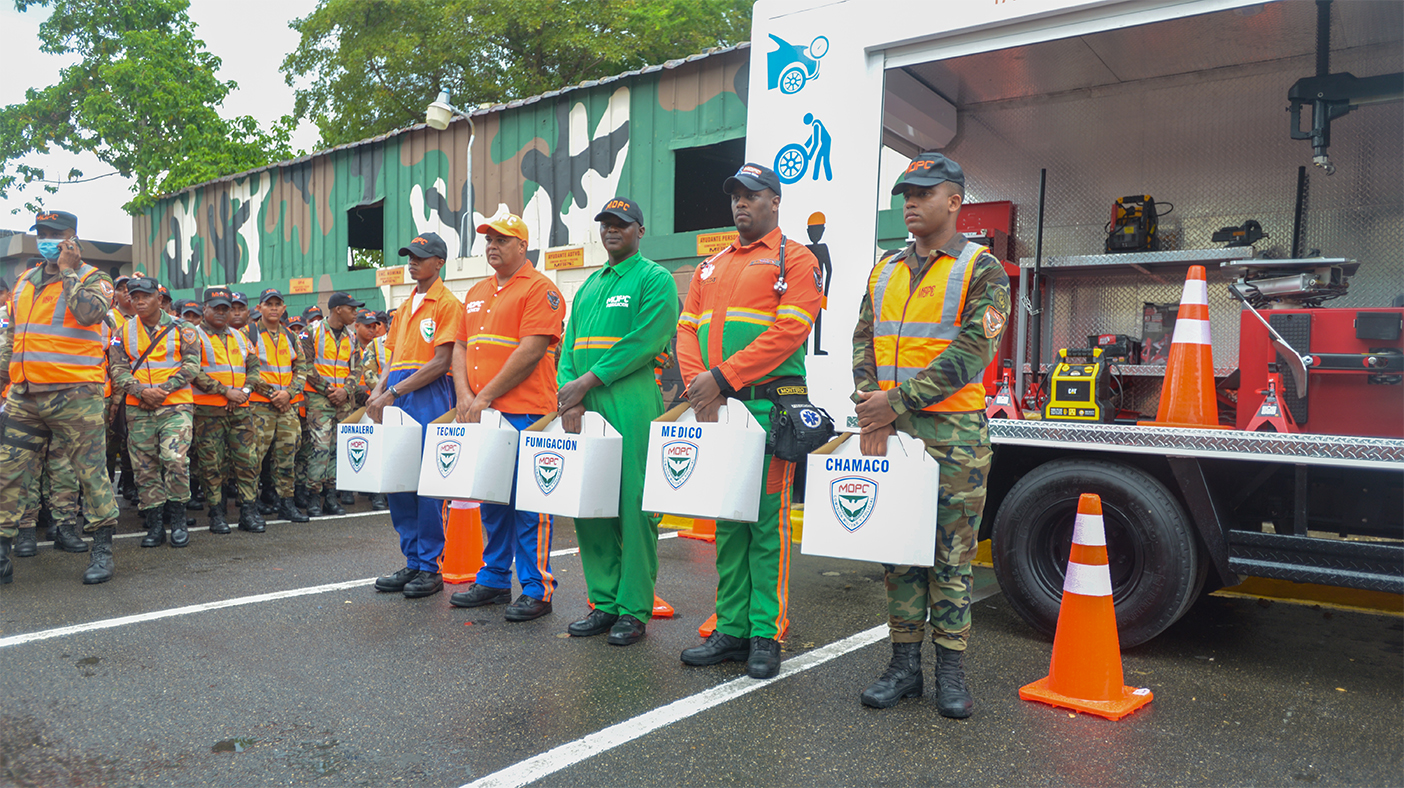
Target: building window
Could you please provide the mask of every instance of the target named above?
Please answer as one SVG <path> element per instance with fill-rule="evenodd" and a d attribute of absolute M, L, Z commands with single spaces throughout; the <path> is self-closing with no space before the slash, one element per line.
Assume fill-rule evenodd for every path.
<path fill-rule="evenodd" d="M 383 252 L 384 236 L 383 229 L 384 205 L 382 201 L 371 204 L 352 208 L 347 213 L 348 241 L 348 270 L 358 270 L 378 268 L 383 264 Z"/>
<path fill-rule="evenodd" d="M 721 184 L 745 163 L 745 139 L 741 138 L 698 147 L 675 150 L 674 209 L 674 233 L 724 228 L 733 226 L 729 202 L 720 190 Z"/>

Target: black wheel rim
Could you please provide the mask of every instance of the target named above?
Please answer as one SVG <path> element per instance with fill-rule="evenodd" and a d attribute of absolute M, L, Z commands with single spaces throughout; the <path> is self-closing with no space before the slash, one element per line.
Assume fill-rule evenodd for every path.
<path fill-rule="evenodd" d="M 1041 588 L 1053 599 L 1061 597 L 1071 545 L 1078 502 L 1077 496 L 1050 503 L 1036 519 L 1030 528 L 1031 562 L 1034 577 Z M 1145 566 L 1145 548 L 1125 511 L 1103 500 L 1103 517 L 1106 534 L 1114 603 L 1118 603 L 1135 593 Z"/>

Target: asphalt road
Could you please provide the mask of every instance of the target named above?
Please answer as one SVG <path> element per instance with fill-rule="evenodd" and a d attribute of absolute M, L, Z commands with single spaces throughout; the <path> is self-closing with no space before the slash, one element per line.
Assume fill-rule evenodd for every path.
<path fill-rule="evenodd" d="M 586 612 L 579 558 L 565 554 L 552 560 L 560 582 L 553 615 L 528 623 L 506 623 L 500 607 L 462 610 L 449 606 L 447 593 L 417 602 L 373 591 L 368 584 L 218 607 L 230 600 L 367 579 L 402 566 L 388 516 L 379 514 L 271 526 L 265 535 L 195 533 L 189 549 L 140 549 L 133 537 L 116 540 L 117 576 L 108 584 L 86 587 L 77 582 L 88 557 L 52 552 L 16 561 L 16 582 L 0 589 L 0 786 L 464 785 L 485 777 L 507 783 L 529 758 L 541 785 L 1404 785 L 1404 629 L 1399 618 L 1238 599 L 1206 598 L 1163 636 L 1123 656 L 1127 682 L 1154 690 L 1152 704 L 1118 723 L 1018 700 L 1017 687 L 1046 675 L 1051 646 L 1013 615 L 984 569 L 979 578 L 974 637 L 967 661 L 977 714 L 964 722 L 940 718 L 930 695 L 881 712 L 860 707 L 857 694 L 884 668 L 889 650 L 882 638 L 836 656 L 834 649 L 885 620 L 879 567 L 796 555 L 791 574 L 791 623 L 785 658 L 812 668 L 768 682 L 745 680 L 742 664 L 684 668 L 677 652 L 698 642 L 696 628 L 712 611 L 715 577 L 711 545 L 673 537 L 660 542 L 660 592 L 679 616 L 651 623 L 645 641 L 627 649 L 565 636 L 566 625 Z M 24 634 L 190 606 L 213 608 L 35 639 Z M 574 547 L 569 522 L 558 529 L 554 550 Z M 120 534 L 137 530 L 126 509 Z M 660 712 L 677 721 L 651 729 Z"/>

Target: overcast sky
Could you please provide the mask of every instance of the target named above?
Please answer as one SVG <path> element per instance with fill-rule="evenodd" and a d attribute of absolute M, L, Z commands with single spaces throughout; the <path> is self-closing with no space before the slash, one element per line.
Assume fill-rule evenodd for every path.
<path fill-rule="evenodd" d="M 266 123 L 292 111 L 293 93 L 278 70 L 283 58 L 297 46 L 299 36 L 286 25 L 290 20 L 309 14 L 317 0 L 191 0 L 190 14 L 208 50 L 223 60 L 219 78 L 237 82 L 239 86 L 226 100 L 222 113 L 226 116 L 251 115 Z M 0 105 L 21 103 L 28 87 L 45 87 L 57 81 L 59 70 L 77 60 L 41 54 L 37 34 L 39 25 L 48 14 L 45 8 L 19 14 L 10 0 L 0 0 L 0 29 L 5 31 L 5 45 L 0 52 Z M 115 175 L 92 182 L 61 186 L 57 195 L 44 195 L 46 207 L 72 211 L 80 216 L 80 236 L 94 240 L 131 243 L 131 218 L 120 207 L 132 197 L 130 182 Z M 113 170 L 92 156 L 74 156 L 61 151 L 24 160 L 28 163 L 45 167 L 49 178 L 60 179 L 74 166 L 90 178 Z M 23 212 L 24 198 L 0 200 L 0 228 L 26 230 L 32 225 L 32 216 Z M 312 149 L 317 139 L 316 128 L 304 123 L 292 140 L 293 149 Z"/>

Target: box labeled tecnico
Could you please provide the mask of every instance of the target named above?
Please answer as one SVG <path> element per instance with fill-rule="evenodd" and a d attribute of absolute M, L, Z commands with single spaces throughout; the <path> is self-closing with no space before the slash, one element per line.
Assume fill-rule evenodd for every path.
<path fill-rule="evenodd" d="M 452 422 L 453 414 L 449 413 L 429 425 L 425 435 L 425 449 L 421 463 L 416 465 L 419 495 L 439 499 L 480 501 L 495 503 L 510 503 L 513 477 L 515 471 L 518 431 L 497 410 L 485 409 L 478 424 Z"/>
<path fill-rule="evenodd" d="M 934 565 L 940 466 L 926 452 L 922 441 L 900 433 L 889 438 L 885 457 L 862 456 L 857 434 L 847 433 L 836 438 L 809 455 L 807 463 L 804 523 L 801 550 L 803 554 L 903 565 L 930 566 Z"/>
<path fill-rule="evenodd" d="M 422 441 L 422 426 L 401 409 L 389 405 L 384 410 L 381 424 L 373 423 L 361 408 L 337 426 L 337 488 L 346 491 L 370 493 L 390 493 L 412 491 L 416 488 Z"/>
<path fill-rule="evenodd" d="M 643 500 L 643 510 L 686 517 L 751 522 L 757 517 L 761 492 L 766 433 L 741 402 L 729 399 L 721 408 L 718 423 L 698 423 L 689 405 L 679 405 L 651 423 Z"/>
<path fill-rule="evenodd" d="M 581 434 L 568 434 L 555 414 L 543 418 L 520 433 L 517 457 L 517 480 L 516 507 L 520 510 L 577 518 L 601 518 L 618 516 L 622 451 L 622 436 L 598 412 L 586 411 L 582 418 Z"/>

